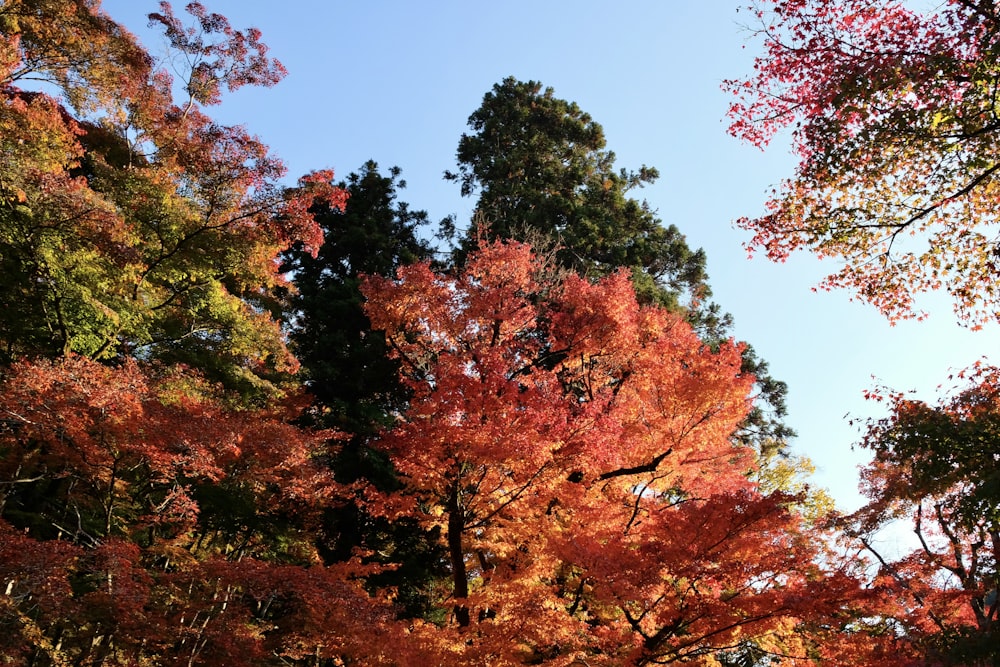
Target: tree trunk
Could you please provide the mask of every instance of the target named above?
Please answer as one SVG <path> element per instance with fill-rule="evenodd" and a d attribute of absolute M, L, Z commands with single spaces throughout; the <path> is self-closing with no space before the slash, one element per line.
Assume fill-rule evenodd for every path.
<path fill-rule="evenodd" d="M 468 582 L 465 564 L 462 536 L 464 528 L 464 513 L 461 504 L 459 483 L 457 480 L 451 490 L 448 503 L 448 523 L 447 538 L 453 575 L 453 592 L 456 603 L 454 609 L 455 616 L 459 626 L 464 628 L 470 625 L 470 613 L 466 603 L 468 595 Z"/>

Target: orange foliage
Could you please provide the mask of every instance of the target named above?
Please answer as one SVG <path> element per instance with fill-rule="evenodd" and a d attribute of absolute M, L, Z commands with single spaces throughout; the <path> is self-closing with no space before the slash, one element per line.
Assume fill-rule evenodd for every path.
<path fill-rule="evenodd" d="M 854 578 L 830 573 L 821 566 L 822 537 L 808 534 L 793 507 L 798 499 L 779 493 L 761 497 L 746 475 L 755 465 L 753 452 L 730 437 L 747 410 L 753 378 L 740 373 L 740 347 L 730 344 L 709 350 L 682 319 L 661 309 L 639 307 L 625 272 L 591 283 L 576 276 L 560 277 L 524 244 L 495 242 L 471 255 L 465 268 L 438 274 L 425 264 L 400 269 L 397 279 L 369 278 L 363 287 L 373 327 L 384 329 L 413 395 L 409 409 L 383 441 L 406 485 L 402 493 L 378 498 L 387 513 L 405 513 L 441 530 L 450 553 L 452 613 L 445 628 L 417 623 L 409 633 L 410 664 L 551 664 L 638 665 L 689 659 L 708 666 L 721 655 L 753 645 L 766 653 L 806 658 L 805 619 L 838 621 L 859 593 Z"/>

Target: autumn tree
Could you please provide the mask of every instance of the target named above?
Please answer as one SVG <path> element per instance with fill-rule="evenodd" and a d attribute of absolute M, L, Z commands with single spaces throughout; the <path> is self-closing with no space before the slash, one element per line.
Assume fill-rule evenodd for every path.
<path fill-rule="evenodd" d="M 823 287 L 846 287 L 893 319 L 915 315 L 914 295 L 944 287 L 951 295 L 959 317 L 975 325 L 1000 316 L 996 290 L 996 211 L 998 122 L 996 108 L 997 52 L 1000 18 L 992 1 L 949 0 L 933 10 L 921 11 L 904 2 L 859 0 L 762 1 L 749 8 L 756 35 L 763 40 L 763 53 L 755 60 L 755 74 L 725 84 L 735 97 L 730 112 L 732 134 L 762 148 L 779 132 L 788 129 L 798 162 L 794 175 L 772 190 L 764 215 L 737 223 L 754 234 L 749 246 L 763 249 L 771 259 L 781 260 L 800 248 L 844 260 L 843 267 L 825 279 Z"/>
<path fill-rule="evenodd" d="M 789 128 L 799 161 L 795 176 L 773 190 L 766 215 L 739 223 L 756 234 L 751 242 L 779 261 L 800 247 L 845 260 L 844 268 L 824 281 L 827 287 L 849 287 L 892 319 L 915 315 L 914 297 L 922 291 L 944 288 L 952 295 L 958 316 L 976 326 L 998 315 L 995 299 L 994 215 L 995 67 L 996 13 L 992 3 L 959 0 L 925 13 L 894 2 L 763 2 L 753 9 L 765 49 L 751 78 L 726 84 L 737 97 L 731 109 L 732 133 L 762 147 L 778 132 Z M 863 471 L 862 489 L 871 500 L 845 523 L 850 539 L 863 545 L 879 568 L 876 585 L 884 591 L 883 607 L 869 617 L 883 619 L 886 634 L 897 638 L 900 657 L 918 664 L 986 665 L 996 663 L 997 517 L 995 429 L 996 371 L 980 368 L 969 374 L 969 385 L 936 407 L 892 391 L 872 394 L 889 405 L 890 416 L 869 424 L 863 444 L 875 457 Z M 908 553 L 886 554 L 872 538 L 877 529 L 911 523 L 916 544 Z"/>
<path fill-rule="evenodd" d="M 882 390 L 871 394 L 889 407 L 889 416 L 869 423 L 862 445 L 873 452 L 874 459 L 862 472 L 862 489 L 871 501 L 850 519 L 851 534 L 877 559 L 883 579 L 896 597 L 887 614 L 894 624 L 893 632 L 906 637 L 920 655 L 949 664 L 974 666 L 995 664 L 1000 655 L 997 649 L 997 629 L 1000 617 L 998 558 L 1000 551 L 1000 475 L 997 471 L 996 437 L 1000 422 L 1000 371 L 992 367 L 978 366 L 960 374 L 965 386 L 935 406 L 901 393 Z M 912 552 L 899 554 L 885 554 L 870 535 L 892 522 L 908 522 L 917 538 Z"/>
<path fill-rule="evenodd" d="M 381 439 L 405 484 L 398 494 L 369 490 L 372 504 L 389 516 L 413 517 L 438 528 L 449 555 L 451 580 L 441 601 L 452 609 L 444 626 L 416 622 L 399 656 L 406 664 L 538 664 L 643 665 L 685 660 L 705 664 L 735 654 L 808 657 L 803 618 L 839 624 L 857 590 L 852 577 L 822 570 L 821 539 L 804 538 L 795 498 L 780 492 L 763 496 L 749 478 L 757 452 L 730 437 L 748 410 L 753 377 L 741 372 L 740 346 L 730 342 L 714 350 L 703 344 L 681 315 L 638 303 L 628 273 L 621 270 L 593 283 L 540 258 L 522 243 L 497 241 L 471 254 L 461 271 L 436 272 L 426 263 L 401 268 L 396 279 L 370 277 L 363 286 L 373 327 L 384 330 L 412 399 L 398 426 Z"/>
<path fill-rule="evenodd" d="M 78 356 L 53 361 L 19 362 L 9 368 L 0 392 L 0 606 L 0 655 L 23 664 L 286 664 L 296 659 L 335 658 L 347 650 L 377 665 L 378 647 L 364 646 L 367 624 L 392 621 L 392 607 L 371 602 L 362 585 L 362 575 L 373 574 L 357 560 L 323 568 L 315 547 L 314 532 L 326 507 L 336 502 L 336 485 L 320 458 L 329 452 L 330 434 L 293 425 L 298 413 L 291 405 L 264 411 L 233 410 L 221 404 L 199 376 L 174 368 L 150 369 L 130 360 L 115 368 Z M 219 489 L 241 492 L 253 508 L 224 516 L 216 505 Z"/>
<path fill-rule="evenodd" d="M 195 365 L 249 398 L 268 395 L 282 375 L 297 368 L 274 318 L 274 289 L 284 283 L 274 259 L 277 252 L 298 240 L 315 251 L 323 236 L 306 211 L 316 195 L 333 205 L 343 204 L 343 192 L 332 188 L 330 172 L 313 174 L 292 191 L 279 186 L 284 167 L 244 128 L 219 125 L 203 109 L 220 101 L 223 90 L 277 83 L 285 70 L 268 55 L 257 30 L 240 31 L 196 2 L 187 6 L 195 25 L 187 28 L 165 2 L 150 21 L 164 28 L 174 54 L 190 66 L 178 82 L 154 61 L 127 31 L 103 13 L 96 2 L 46 0 L 42 2 L 5 2 L 0 9 L 0 87 L 0 149 L 4 157 L 0 171 L 0 261 L 4 265 L 0 292 L 0 340 L 6 362 L 28 356 L 82 354 L 99 360 L 137 356 Z"/>
<path fill-rule="evenodd" d="M 186 6 L 194 26 L 186 26 L 165 2 L 149 20 L 164 29 L 177 63 L 187 64 L 174 81 L 126 30 L 88 0 L 11 0 L 0 5 L 0 426 L 0 662 L 40 665 L 217 665 L 317 664 L 350 653 L 366 664 L 383 664 L 384 647 L 371 645 L 365 633 L 392 620 L 396 608 L 371 601 L 362 582 L 377 571 L 353 558 L 324 567 L 316 539 L 323 515 L 339 502 L 339 489 L 325 461 L 337 455 L 338 435 L 298 425 L 306 401 L 286 379 L 297 366 L 275 317 L 286 282 L 278 267 L 277 254 L 297 241 L 302 252 L 316 251 L 323 236 L 309 208 L 343 205 L 345 192 L 332 186 L 329 171 L 306 176 L 295 189 L 281 186 L 282 165 L 244 128 L 219 125 L 204 110 L 243 85 L 272 85 L 284 74 L 253 30 L 240 31 L 196 2 Z"/>

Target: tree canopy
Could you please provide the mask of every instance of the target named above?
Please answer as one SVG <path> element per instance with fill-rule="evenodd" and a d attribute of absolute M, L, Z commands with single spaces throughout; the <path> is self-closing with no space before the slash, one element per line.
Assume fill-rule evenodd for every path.
<path fill-rule="evenodd" d="M 195 1 L 182 20 L 165 1 L 148 19 L 166 35 L 167 60 L 157 60 L 93 0 L 0 0 L 0 664 L 62 667 L 521 665 L 632 667 L 677 663 L 706 667 L 940 665 L 978 667 L 996 662 L 1000 479 L 996 474 L 1000 372 L 984 365 L 968 372 L 958 393 L 934 406 L 894 393 L 880 394 L 891 414 L 869 424 L 864 444 L 875 456 L 863 473 L 869 504 L 842 517 L 797 474 L 808 465 L 764 444 L 788 433 L 760 410 L 781 411 L 784 392 L 710 302 L 703 255 L 628 193 L 655 178 L 655 169 L 617 170 L 598 123 L 538 83 L 505 79 L 486 95 L 459 144 L 459 180 L 465 195 L 478 194 L 477 227 L 461 237 L 450 259 L 437 258 L 424 232 L 427 215 L 400 200 L 401 172 L 369 162 L 337 185 L 328 169 L 286 183 L 282 165 L 258 138 L 209 115 L 230 90 L 274 84 L 285 74 L 254 28 L 241 30 Z M 872 69 L 881 111 L 859 105 L 843 135 L 860 138 L 850 155 L 827 154 L 828 175 L 859 168 L 858 197 L 867 185 L 863 119 L 903 111 L 888 81 L 953 79 L 954 106 L 939 105 L 935 131 L 950 132 L 953 155 L 929 172 L 942 179 L 966 169 L 967 187 L 901 226 L 954 213 L 959 199 L 982 218 L 993 171 L 983 151 L 993 126 L 958 104 L 985 111 L 993 5 L 961 0 L 926 18 L 890 4 L 881 22 L 859 2 L 795 1 L 774 3 L 775 28 L 803 40 L 807 29 L 863 41 L 829 43 Z M 777 77 L 795 93 L 802 50 L 778 48 L 774 31 L 761 85 Z M 900 518 L 911 520 L 919 545 L 909 554 L 883 554 L 871 533 Z M 806 109 L 770 98 L 780 123 Z M 775 129 L 766 123 L 736 126 L 753 140 Z M 871 62 L 850 50 L 870 43 L 885 49 Z M 922 106 L 915 105 L 913 151 L 920 149 Z M 975 259 L 951 268 L 975 284 Z M 980 40 L 959 49 L 959 29 Z"/>
<path fill-rule="evenodd" d="M 404 662 L 412 664 L 566 664 L 578 659 L 593 665 L 645 665 L 687 660 L 709 663 L 738 649 L 807 657 L 803 601 L 814 610 L 821 598 L 831 621 L 852 602 L 853 578 L 821 566 L 822 541 L 797 539 L 804 520 L 791 507 L 798 501 L 785 493 L 759 494 L 747 474 L 756 464 L 756 451 L 729 437 L 747 413 L 753 377 L 743 373 L 740 346 L 730 343 L 713 352 L 680 316 L 654 306 L 641 307 L 625 271 L 593 283 L 573 274 L 564 275 L 522 243 L 496 241 L 470 254 L 460 272 L 435 273 L 426 262 L 401 269 L 396 279 L 368 278 L 363 288 L 373 326 L 384 330 L 412 394 L 409 409 L 382 441 L 398 467 L 403 485 L 397 493 L 378 495 L 378 506 L 391 515 L 416 517 L 426 525 L 438 527 L 449 554 L 451 615 L 445 626 L 417 625 Z"/>
<path fill-rule="evenodd" d="M 462 135 L 457 150 L 458 171 L 445 176 L 461 183 L 463 196 L 478 195 L 474 218 L 456 252 L 458 261 L 481 240 L 514 239 L 542 247 L 553 247 L 558 265 L 592 279 L 627 268 L 642 303 L 654 303 L 685 314 L 707 344 L 718 345 L 732 337 L 732 318 L 712 301 L 704 251 L 691 249 L 677 226 L 664 224 L 645 202 L 631 197 L 632 190 L 655 182 L 659 172 L 645 165 L 636 172 L 614 168 L 615 154 L 607 149 L 602 127 L 575 103 L 558 98 L 554 90 L 534 81 L 522 82 L 510 76 L 494 86 L 467 121 L 471 132 Z M 748 345 L 743 348 L 744 372 L 758 377 L 757 399 L 738 436 L 764 449 L 783 448 L 794 432 L 784 424 L 787 385 L 769 375 L 767 363 Z"/>
<path fill-rule="evenodd" d="M 998 121 L 996 104 L 998 16 L 992 0 L 949 0 L 933 11 L 921 11 L 901 2 L 858 0 L 764 0 L 749 9 L 764 47 L 751 76 L 726 82 L 735 99 L 730 109 L 731 133 L 761 148 L 780 131 L 788 128 L 799 163 L 793 175 L 771 191 L 764 216 L 743 218 L 738 224 L 754 233 L 750 248 L 761 248 L 776 261 L 801 248 L 843 260 L 843 266 L 824 281 L 824 287 L 846 287 L 893 319 L 915 315 L 914 297 L 921 292 L 943 288 L 951 294 L 958 316 L 974 325 L 1000 317 L 996 289 L 997 257 L 996 218 Z"/>
<path fill-rule="evenodd" d="M 997 468 L 996 436 L 1000 421 L 1000 370 L 979 364 L 958 374 L 964 386 L 934 406 L 899 392 L 881 389 L 871 397 L 888 405 L 889 416 L 869 422 L 862 445 L 873 452 L 875 458 L 862 472 L 865 492 L 871 501 L 848 519 L 850 530 L 879 561 L 881 576 L 892 579 L 902 592 L 896 607 L 888 612 L 898 632 L 912 637 L 917 646 L 947 664 L 987 664 L 997 656 L 997 629 L 1000 612 L 997 592 L 1000 587 L 997 554 L 1000 547 L 1000 475 Z M 894 521 L 910 522 L 918 543 L 912 552 L 884 557 L 871 535 Z"/>
<path fill-rule="evenodd" d="M 204 107 L 219 102 L 222 89 L 274 84 L 284 74 L 279 62 L 269 59 L 256 31 L 239 31 L 195 2 L 188 7 L 196 27 L 186 28 L 166 4 L 150 20 L 163 27 L 173 48 L 189 66 L 177 83 L 128 33 L 100 11 L 97 3 L 52 0 L 44 2 L 6 2 L 0 10 L 4 57 L 0 71 L 3 101 L 0 111 L 0 182 L 4 203 L 0 210 L 0 260 L 4 268 L 0 286 L 0 342 L 7 361 L 30 356 L 80 354 L 100 360 L 132 355 L 181 362 L 200 368 L 247 398 L 267 396 L 298 364 L 288 351 L 276 322 L 274 290 L 285 282 L 273 260 L 278 252 L 297 240 L 315 252 L 322 240 L 321 231 L 306 211 L 316 195 L 339 207 L 345 192 L 332 188 L 329 172 L 311 174 L 296 191 L 279 186 L 284 169 L 261 142 L 240 127 L 219 125 L 204 112 Z M 56 88 L 62 98 L 17 87 L 39 81 Z"/>
<path fill-rule="evenodd" d="M 445 176 L 460 183 L 463 196 L 478 195 L 474 223 L 463 240 L 464 249 L 473 248 L 482 226 L 487 239 L 507 238 L 556 244 L 559 262 L 568 268 L 595 277 L 607 275 L 622 267 L 630 268 L 642 298 L 673 307 L 703 302 L 710 297 L 703 251 L 690 249 L 676 226 L 664 226 L 645 203 L 628 196 L 633 189 L 655 181 L 659 172 L 643 165 L 636 173 L 625 169 L 615 170 L 615 154 L 607 150 L 603 128 L 574 103 L 555 97 L 554 90 L 534 81 L 522 82 L 508 76 L 485 95 L 481 106 L 468 117 L 469 134 L 462 134 L 457 151 L 458 171 Z"/>

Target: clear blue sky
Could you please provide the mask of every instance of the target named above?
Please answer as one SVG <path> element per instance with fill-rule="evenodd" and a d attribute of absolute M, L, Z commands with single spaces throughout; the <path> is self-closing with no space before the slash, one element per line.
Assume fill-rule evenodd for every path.
<path fill-rule="evenodd" d="M 814 293 L 811 288 L 836 267 L 804 254 L 778 266 L 760 258 L 749 261 L 743 245 L 748 235 L 732 227 L 734 218 L 761 213 L 767 189 L 792 173 L 794 162 L 785 143 L 776 143 L 763 153 L 726 135 L 727 96 L 719 89 L 722 80 L 750 72 L 756 47 L 733 0 L 623 0 L 615 5 L 589 0 L 478 2 L 456 1 L 204 0 L 208 9 L 228 16 L 235 27 L 256 26 L 290 75 L 275 88 L 233 94 L 212 114 L 223 122 L 245 124 L 287 162 L 290 180 L 312 169 L 332 167 L 343 177 L 371 158 L 384 167 L 399 165 L 408 184 L 401 198 L 436 219 L 452 214 L 466 222 L 474 202 L 460 198 L 457 185 L 443 181 L 442 172 L 455 167 L 454 154 L 467 118 L 493 84 L 507 76 L 540 81 L 593 116 L 605 129 L 608 144 L 622 167 L 656 166 L 661 180 L 641 193 L 665 222 L 678 225 L 692 246 L 706 249 L 715 300 L 735 317 L 737 337 L 750 342 L 790 389 L 790 425 L 799 432 L 793 451 L 809 456 L 819 468 L 813 483 L 829 488 L 844 509 L 858 505 L 856 468 L 864 453 L 850 451 L 859 434 L 844 418 L 881 415 L 877 405 L 867 405 L 860 394 L 877 380 L 898 389 L 913 389 L 929 400 L 949 373 L 995 351 L 996 327 L 973 333 L 956 325 L 948 300 L 935 297 L 921 301 L 932 317 L 891 327 L 872 308 L 850 301 L 846 292 Z M 154 55 L 163 52 L 162 38 L 146 30 L 145 14 L 158 8 L 154 0 L 104 0 L 104 9 L 139 35 Z"/>

